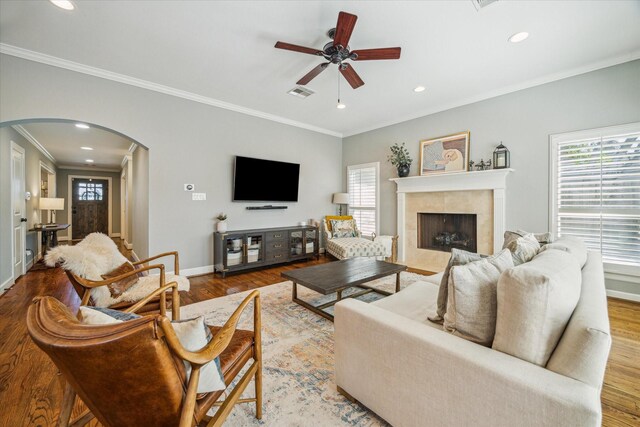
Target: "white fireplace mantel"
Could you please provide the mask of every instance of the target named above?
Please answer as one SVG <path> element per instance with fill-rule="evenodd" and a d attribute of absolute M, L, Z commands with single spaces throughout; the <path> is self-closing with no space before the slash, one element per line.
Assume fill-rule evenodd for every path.
<path fill-rule="evenodd" d="M 398 258 L 400 262 L 404 261 L 405 224 L 405 193 L 460 191 L 493 190 L 493 241 L 494 253 L 498 252 L 502 246 L 503 235 L 506 227 L 506 178 L 509 173 L 514 172 L 514 169 L 493 169 L 495 170 L 449 173 L 438 173 L 422 176 L 417 176 L 402 178 L 395 178 L 389 179 L 397 184 L 397 230 L 401 244 L 399 245 Z"/>

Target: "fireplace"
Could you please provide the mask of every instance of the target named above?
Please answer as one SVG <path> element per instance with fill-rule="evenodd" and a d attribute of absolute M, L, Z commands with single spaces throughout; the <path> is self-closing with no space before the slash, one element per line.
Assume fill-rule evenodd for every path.
<path fill-rule="evenodd" d="M 423 213 L 419 212 L 417 224 L 417 244 L 418 248 L 447 252 L 451 252 L 452 247 L 472 252 L 477 252 L 477 214 L 439 213 Z"/>

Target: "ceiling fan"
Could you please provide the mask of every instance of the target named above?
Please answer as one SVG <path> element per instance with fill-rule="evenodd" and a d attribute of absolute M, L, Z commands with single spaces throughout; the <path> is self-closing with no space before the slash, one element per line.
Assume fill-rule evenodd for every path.
<path fill-rule="evenodd" d="M 327 32 L 327 36 L 333 40 L 325 45 L 322 50 L 315 49 L 278 41 L 275 45 L 275 48 L 283 49 L 313 55 L 322 56 L 328 61 L 317 66 L 300 79 L 297 84 L 302 85 L 306 85 L 328 67 L 329 63 L 338 64 L 340 72 L 351 86 L 354 90 L 365 84 L 356 72 L 351 64 L 343 62 L 347 60 L 357 61 L 370 60 L 400 59 L 401 48 L 397 47 L 357 50 L 351 51 L 348 43 L 354 28 L 358 16 L 340 11 L 336 27 L 331 29 Z"/>

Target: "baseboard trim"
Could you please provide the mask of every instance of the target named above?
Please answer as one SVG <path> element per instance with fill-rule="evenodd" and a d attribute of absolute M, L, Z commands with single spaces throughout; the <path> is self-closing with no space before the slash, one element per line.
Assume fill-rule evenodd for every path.
<path fill-rule="evenodd" d="M 637 294 L 626 292 L 611 290 L 607 290 L 606 293 L 608 297 L 610 297 L 627 300 L 636 302 L 640 302 L 640 294 Z"/>
<path fill-rule="evenodd" d="M 133 249 L 133 245 L 130 243 L 129 243 L 125 240 L 124 239 L 123 243 L 126 249 L 131 250 Z"/>
<path fill-rule="evenodd" d="M 206 265 L 208 266 L 194 267 L 196 268 L 181 269 L 180 271 L 180 275 L 188 277 L 213 273 L 214 269 L 214 265 Z"/>
<path fill-rule="evenodd" d="M 59 237 L 58 238 L 59 243 L 61 241 L 68 241 L 71 239 L 67 236 L 61 236 Z"/>
<path fill-rule="evenodd" d="M 134 260 L 134 262 L 137 262 L 141 260 L 135 252 L 136 251 L 132 251 L 131 255 Z M 130 249 L 132 249 L 132 245 L 131 248 L 127 248 Z"/>
<path fill-rule="evenodd" d="M 110 237 L 115 237 L 120 238 L 121 236 L 121 234 L 119 233 L 114 233 L 110 234 Z"/>
<path fill-rule="evenodd" d="M 32 268 L 35 263 L 35 260 L 32 259 L 29 263 L 26 264 L 25 271 L 27 271 L 27 272 Z"/>
<path fill-rule="evenodd" d="M 14 284 L 14 280 L 12 276 L 4 282 L 5 283 L 0 284 L 0 293 L 4 292 L 5 290 Z"/>

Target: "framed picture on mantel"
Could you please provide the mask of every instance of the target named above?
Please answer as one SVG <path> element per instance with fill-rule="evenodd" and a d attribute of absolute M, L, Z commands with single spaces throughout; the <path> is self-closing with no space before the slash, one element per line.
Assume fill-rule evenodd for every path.
<path fill-rule="evenodd" d="M 466 131 L 461 133 L 420 141 L 420 171 L 421 175 L 427 175 L 435 173 L 443 173 L 468 171 L 469 154 L 470 132 Z"/>

